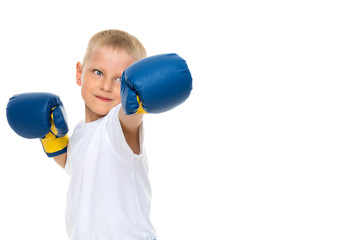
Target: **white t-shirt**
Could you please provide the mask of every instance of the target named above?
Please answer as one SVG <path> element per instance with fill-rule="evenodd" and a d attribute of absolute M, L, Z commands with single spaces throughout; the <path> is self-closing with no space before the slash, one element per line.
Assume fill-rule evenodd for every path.
<path fill-rule="evenodd" d="M 139 155 L 134 154 L 125 140 L 118 117 L 121 104 L 112 109 L 105 117 L 90 123 L 80 122 L 76 127 L 69 141 L 65 170 L 71 177 L 67 198 L 66 219 L 66 227 L 68 235 L 71 240 L 153 240 L 157 237 L 150 220 L 151 189 L 148 177 L 148 165 L 146 156 L 142 146 L 143 138 L 142 125 L 140 129 L 140 143 L 141 151 Z"/>

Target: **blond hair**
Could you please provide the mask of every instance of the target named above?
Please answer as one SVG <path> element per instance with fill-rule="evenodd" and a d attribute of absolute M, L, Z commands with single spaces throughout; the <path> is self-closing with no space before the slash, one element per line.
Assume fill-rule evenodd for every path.
<path fill-rule="evenodd" d="M 89 59 L 94 49 L 98 47 L 108 46 L 117 49 L 123 49 L 127 51 L 136 61 L 146 57 L 146 51 L 144 47 L 140 41 L 134 36 L 124 31 L 120 30 L 111 29 L 103 31 L 97 33 L 89 40 L 86 52 L 83 61 L 83 65 Z"/>

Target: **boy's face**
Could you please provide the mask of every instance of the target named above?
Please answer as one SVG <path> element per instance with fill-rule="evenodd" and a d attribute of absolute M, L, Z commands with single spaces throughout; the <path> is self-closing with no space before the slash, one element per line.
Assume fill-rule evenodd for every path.
<path fill-rule="evenodd" d="M 123 71 L 133 63 L 135 62 L 134 58 L 129 55 L 126 50 L 120 49 L 115 49 L 111 47 L 104 46 L 94 49 L 91 55 L 84 64 L 84 67 L 78 61 L 77 66 L 76 81 L 78 85 L 82 87 L 81 92 L 83 98 L 85 102 L 85 110 L 86 122 L 92 122 L 108 114 L 110 110 L 121 102 L 120 91 L 121 78 Z"/>

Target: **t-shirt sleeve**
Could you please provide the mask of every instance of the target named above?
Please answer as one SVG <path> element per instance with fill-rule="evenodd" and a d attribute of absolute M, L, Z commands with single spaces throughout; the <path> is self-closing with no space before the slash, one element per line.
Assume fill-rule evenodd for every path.
<path fill-rule="evenodd" d="M 118 115 L 120 110 L 121 110 L 121 104 L 119 104 L 119 105 L 115 107 L 109 112 L 107 122 L 107 134 L 109 143 L 114 149 L 114 151 L 123 156 L 124 156 L 125 153 L 126 155 L 129 160 L 132 159 L 141 157 L 143 154 L 143 122 L 140 126 L 139 136 L 140 140 L 140 153 L 138 154 L 134 154 L 132 150 L 128 144 L 127 143 L 124 135 L 122 129 Z"/>

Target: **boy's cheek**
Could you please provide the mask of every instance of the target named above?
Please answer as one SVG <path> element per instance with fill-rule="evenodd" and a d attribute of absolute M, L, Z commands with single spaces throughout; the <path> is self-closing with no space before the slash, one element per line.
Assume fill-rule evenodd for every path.
<path fill-rule="evenodd" d="M 121 91 L 119 86 L 118 86 L 114 88 L 113 92 L 115 95 L 117 99 L 119 99 L 120 102 L 119 103 L 121 102 L 121 94 L 120 93 Z"/>

